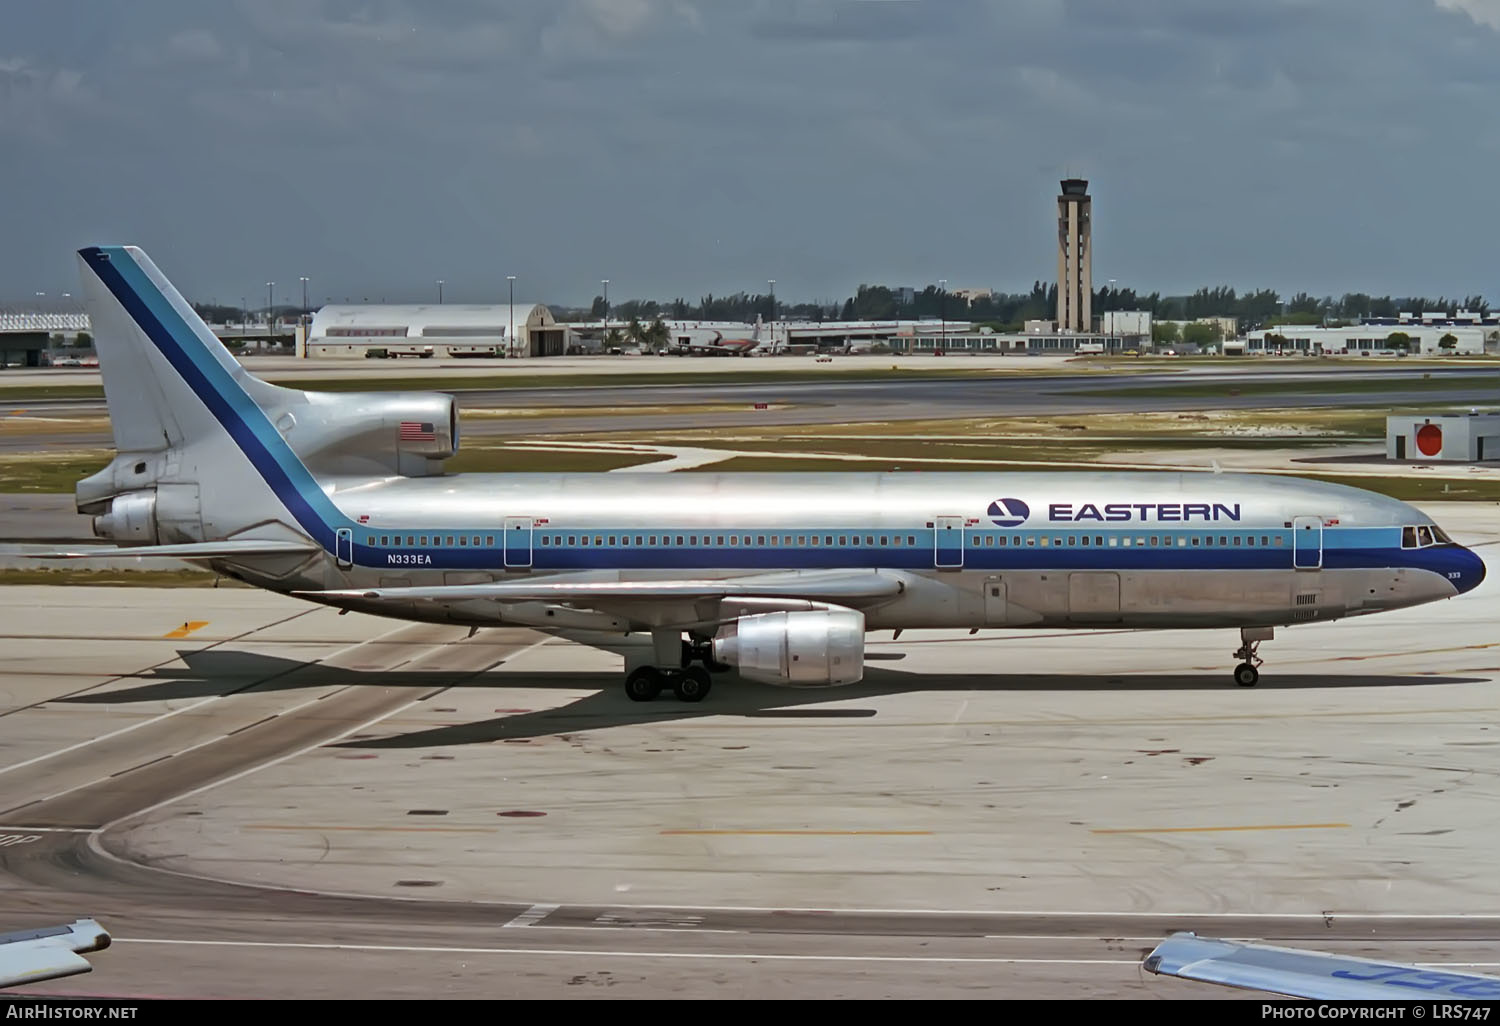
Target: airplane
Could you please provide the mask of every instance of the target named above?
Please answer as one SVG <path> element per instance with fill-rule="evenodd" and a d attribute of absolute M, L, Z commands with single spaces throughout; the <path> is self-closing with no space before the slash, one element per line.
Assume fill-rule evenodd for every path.
<path fill-rule="evenodd" d="M 1493 1000 L 1500 997 L 1500 977 L 1450 971 L 1250 942 L 1201 937 L 1189 932 L 1177 932 L 1162 942 L 1144 959 L 1141 967 L 1155 974 L 1294 997 L 1334 1001 Z"/>
<path fill-rule="evenodd" d="M 762 317 L 758 315 L 750 337 L 726 337 L 724 331 L 714 327 L 682 322 L 671 324 L 672 340 L 668 351 L 674 355 L 713 356 L 747 356 L 761 344 L 763 325 Z M 776 350 L 774 341 L 770 351 Z"/>
<path fill-rule="evenodd" d="M 111 945 L 111 939 L 107 931 L 94 919 L 79 919 L 70 924 L 24 930 L 0 934 L 0 987 L 45 981 L 92 971 L 92 966 L 81 954 L 105 949 Z"/>
<path fill-rule="evenodd" d="M 679 701 L 702 701 L 716 672 L 789 687 L 830 687 L 863 679 L 867 631 L 927 628 L 1197 628 L 1240 631 L 1233 681 L 1249 688 L 1259 680 L 1259 647 L 1282 625 L 1318 623 L 1452 598 L 1480 585 L 1485 564 L 1418 510 L 1387 496 L 1340 485 L 1277 476 L 1207 472 L 588 474 L 446 474 L 443 463 L 460 445 L 458 408 L 452 395 L 417 393 L 323 393 L 275 386 L 250 375 L 228 352 L 143 251 L 126 245 L 78 251 L 117 453 L 109 466 L 76 484 L 76 507 L 114 547 L 45 553 L 42 558 L 169 556 L 266 589 L 346 610 L 472 628 L 521 624 L 623 655 L 627 697 L 650 702 L 669 688 Z"/>

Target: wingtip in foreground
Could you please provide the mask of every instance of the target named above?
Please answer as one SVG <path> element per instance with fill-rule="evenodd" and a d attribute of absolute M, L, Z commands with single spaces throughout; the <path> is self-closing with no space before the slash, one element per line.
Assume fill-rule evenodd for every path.
<path fill-rule="evenodd" d="M 1247 942 L 1202 937 L 1180 931 L 1159 944 L 1144 960 L 1141 967 L 1153 973 L 1219 985 L 1318 1000 L 1369 1000 L 1500 999 L 1500 978 Z"/>
<path fill-rule="evenodd" d="M 110 934 L 94 919 L 79 919 L 70 924 L 18 931 L 0 935 L 0 987 L 39 982 L 93 971 L 90 963 L 81 957 L 81 953 L 103 950 L 111 945 Z"/>

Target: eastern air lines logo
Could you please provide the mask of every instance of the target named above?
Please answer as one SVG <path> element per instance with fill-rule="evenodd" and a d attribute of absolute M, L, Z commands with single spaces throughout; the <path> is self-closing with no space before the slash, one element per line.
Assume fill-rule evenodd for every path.
<path fill-rule="evenodd" d="M 996 500 L 989 505 L 987 512 L 995 524 L 1001 527 L 1018 527 L 1028 519 L 1030 512 L 1029 506 L 1022 500 L 1015 498 L 1005 498 Z"/>

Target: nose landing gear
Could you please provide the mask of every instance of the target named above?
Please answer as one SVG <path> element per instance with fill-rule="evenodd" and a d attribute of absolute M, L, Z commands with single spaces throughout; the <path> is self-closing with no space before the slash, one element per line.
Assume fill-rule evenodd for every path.
<path fill-rule="evenodd" d="M 1265 662 L 1257 655 L 1259 644 L 1263 641 L 1272 640 L 1274 636 L 1274 628 L 1241 628 L 1242 645 L 1232 655 L 1242 661 L 1233 672 L 1234 683 L 1241 687 L 1254 687 L 1258 682 L 1259 676 L 1258 667 Z"/>

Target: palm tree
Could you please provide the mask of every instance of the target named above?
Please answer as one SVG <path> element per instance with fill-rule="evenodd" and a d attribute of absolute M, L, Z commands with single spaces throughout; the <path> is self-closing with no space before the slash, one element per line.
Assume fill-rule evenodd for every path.
<path fill-rule="evenodd" d="M 645 338 L 651 345 L 659 350 L 665 348 L 671 342 L 671 332 L 663 321 L 657 318 L 645 332 Z"/>

